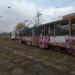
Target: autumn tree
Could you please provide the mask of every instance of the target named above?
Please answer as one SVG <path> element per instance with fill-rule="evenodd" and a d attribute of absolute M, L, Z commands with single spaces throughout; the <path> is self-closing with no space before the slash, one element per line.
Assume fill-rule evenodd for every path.
<path fill-rule="evenodd" d="M 19 23 L 17 23 L 15 29 L 16 35 L 19 36 L 19 31 L 24 28 L 28 28 L 29 27 L 25 24 L 21 22 Z"/>
<path fill-rule="evenodd" d="M 17 23 L 16 27 L 16 31 L 19 31 L 24 28 L 28 28 L 27 27 L 24 23 L 20 22 L 21 23 Z"/>

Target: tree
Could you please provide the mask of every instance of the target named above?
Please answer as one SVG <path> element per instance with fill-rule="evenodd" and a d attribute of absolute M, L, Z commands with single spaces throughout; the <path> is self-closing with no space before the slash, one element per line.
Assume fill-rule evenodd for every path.
<path fill-rule="evenodd" d="M 28 28 L 27 27 L 24 23 L 20 22 L 21 23 L 17 23 L 16 27 L 16 31 L 19 31 L 24 28 Z"/>
<path fill-rule="evenodd" d="M 16 24 L 15 31 L 16 36 L 19 37 L 19 31 L 23 29 L 23 28 L 27 28 L 29 27 L 25 24 L 26 23 L 20 22 Z"/>

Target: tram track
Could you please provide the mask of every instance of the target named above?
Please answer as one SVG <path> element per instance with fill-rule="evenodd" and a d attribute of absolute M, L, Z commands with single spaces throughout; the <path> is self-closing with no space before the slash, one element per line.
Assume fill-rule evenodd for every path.
<path fill-rule="evenodd" d="M 62 72 L 64 72 L 63 68 L 61 68 L 57 66 L 53 63 L 44 61 L 43 60 L 39 58 L 35 58 L 34 56 L 24 54 L 23 52 L 16 50 L 10 48 L 5 46 L 5 48 L 4 46 L 5 50 L 10 51 L 14 54 L 19 55 L 19 56 L 27 58 L 35 62 L 44 64 L 45 65 L 49 67 L 51 67 L 52 65 L 52 67 L 57 69 L 58 70 Z M 65 73 L 66 73 L 66 72 L 65 71 Z"/>
<path fill-rule="evenodd" d="M 66 73 L 66 72 L 70 75 L 71 75 L 70 71 L 74 68 L 71 67 L 70 69 L 69 66 L 66 66 L 69 65 L 70 61 L 69 59 L 71 59 L 71 56 L 70 56 L 66 54 L 54 51 L 50 51 L 52 50 L 50 49 L 51 50 L 41 49 L 37 47 L 28 46 L 24 44 L 25 45 L 19 44 L 18 43 L 14 41 L 15 42 L 11 41 L 6 41 L 5 39 L 6 43 L 6 44 L 2 42 L 4 44 L 0 44 L 4 49 L 6 51 L 12 53 L 12 55 L 16 55 L 17 56 L 22 57 L 29 60 L 38 63 L 36 64 L 40 64 L 44 66 L 42 67 L 46 66 L 44 67 L 50 67 L 48 68 L 52 67 L 54 71 L 55 68 L 56 71 L 60 71 L 62 74 L 62 72 Z M 73 60 L 71 61 L 75 61 L 74 60 L 72 57 Z M 68 59 L 69 61 L 68 63 L 67 61 Z M 70 66 L 72 65 L 71 63 Z M 66 61 L 66 64 L 65 63 Z"/>

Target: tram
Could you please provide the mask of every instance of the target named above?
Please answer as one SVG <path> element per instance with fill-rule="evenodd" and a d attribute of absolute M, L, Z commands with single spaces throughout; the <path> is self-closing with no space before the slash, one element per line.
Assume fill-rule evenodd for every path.
<path fill-rule="evenodd" d="M 52 45 L 53 46 L 62 47 L 60 48 L 65 48 L 67 51 L 68 52 L 74 55 L 75 55 L 75 19 L 74 15 L 71 15 L 67 16 L 62 16 L 64 17 L 60 20 L 55 21 L 48 23 L 37 26 L 32 27 L 30 28 L 26 28 L 22 29 L 19 33 L 19 41 L 22 43 L 26 43 L 24 44 L 38 46 L 41 48 L 47 48 L 51 46 Z"/>

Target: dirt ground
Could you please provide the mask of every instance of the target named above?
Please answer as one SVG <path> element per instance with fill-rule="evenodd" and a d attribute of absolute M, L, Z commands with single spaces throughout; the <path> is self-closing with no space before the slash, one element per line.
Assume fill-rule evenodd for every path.
<path fill-rule="evenodd" d="M 65 53 L 61 53 L 56 51 L 55 53 L 51 47 L 48 51 L 48 49 L 41 49 L 37 47 L 29 46 L 28 46 L 24 44 L 19 44 L 19 43 L 15 41 L 7 40 L 0 39 L 0 75 L 75 75 L 75 57 L 74 57 L 70 55 Z"/>

